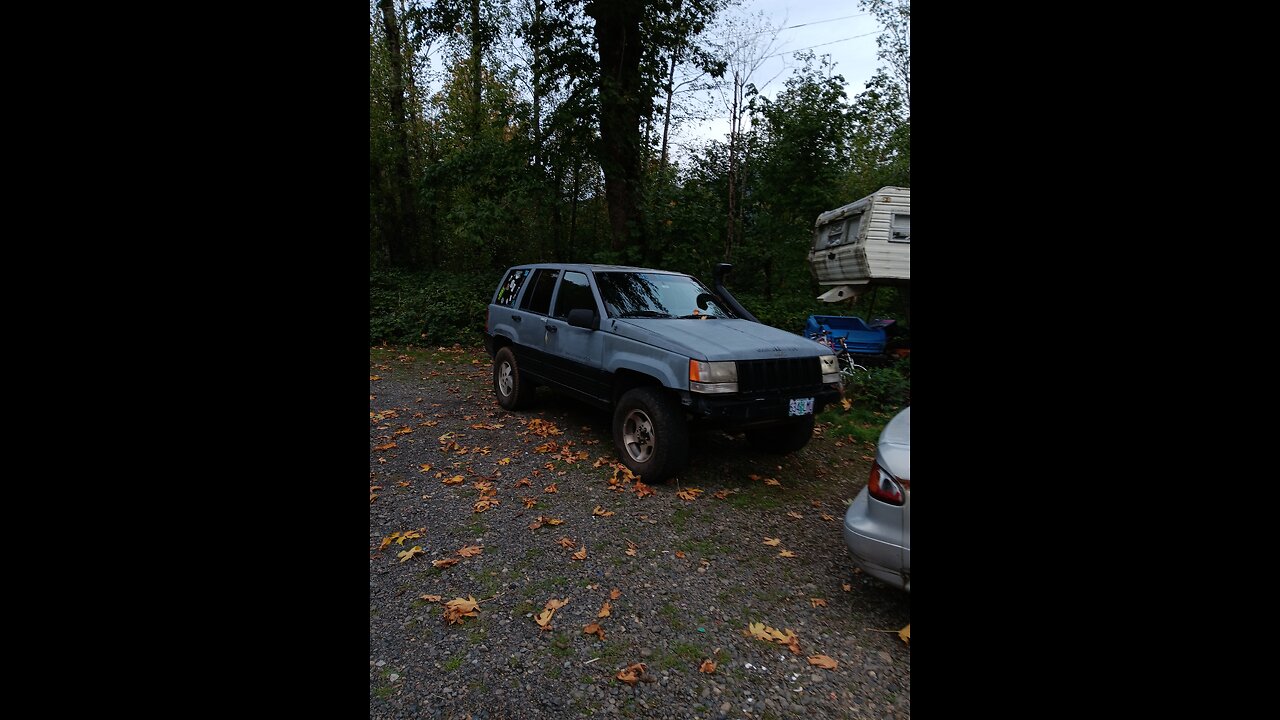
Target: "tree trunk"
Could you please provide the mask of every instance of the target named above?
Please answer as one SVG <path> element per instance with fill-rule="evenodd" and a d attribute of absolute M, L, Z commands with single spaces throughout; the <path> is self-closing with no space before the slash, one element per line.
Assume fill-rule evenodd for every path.
<path fill-rule="evenodd" d="M 396 226 L 388 235 L 388 255 L 392 265 L 411 266 L 414 262 L 413 244 L 417 237 L 417 217 L 414 205 L 409 159 L 409 142 L 404 100 L 404 65 L 400 41 L 400 32 L 392 0 L 379 0 L 387 40 L 392 73 L 390 99 L 395 136 L 396 147 L 394 174 L 398 200 L 396 211 Z"/>
<path fill-rule="evenodd" d="M 739 114 L 740 110 L 742 90 L 742 83 L 739 73 L 735 70 L 734 77 L 734 87 L 731 111 L 731 117 L 727 183 L 728 187 L 728 202 L 726 244 L 724 262 L 731 262 L 733 248 L 735 244 L 736 188 L 736 142 L 739 134 L 740 120 Z"/>
<path fill-rule="evenodd" d="M 470 65 L 472 77 L 471 98 L 472 108 L 471 121 L 472 140 L 480 138 L 481 121 L 482 77 L 481 71 L 482 53 L 482 39 L 480 21 L 480 0 L 469 0 L 471 40 Z"/>
<path fill-rule="evenodd" d="M 646 3 L 641 0 L 592 0 L 585 5 L 585 13 L 595 19 L 594 34 L 597 41 L 600 72 L 600 118 L 601 150 L 599 154 L 605 177 L 605 190 L 612 238 L 611 249 L 618 251 L 633 243 L 640 259 L 647 257 L 648 251 L 639 198 L 641 188 L 642 166 L 641 139 L 639 129 L 643 108 L 650 99 L 642 96 L 640 29 Z"/>
<path fill-rule="evenodd" d="M 674 73 L 678 60 L 678 51 L 673 51 L 665 90 L 666 94 L 660 165 L 661 170 L 665 171 L 668 161 L 668 145 L 670 121 L 673 93 Z"/>

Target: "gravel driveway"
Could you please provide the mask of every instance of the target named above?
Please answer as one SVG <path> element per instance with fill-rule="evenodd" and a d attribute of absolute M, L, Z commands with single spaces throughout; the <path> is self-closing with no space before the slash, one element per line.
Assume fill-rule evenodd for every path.
<path fill-rule="evenodd" d="M 792 457 L 755 453 L 741 436 L 705 431 L 694 434 L 689 467 L 679 478 L 648 489 L 615 470 L 608 415 L 540 389 L 538 403 L 526 412 L 504 412 L 493 398 L 490 360 L 479 346 L 436 351 L 372 349 L 370 372 L 370 718 L 572 718 L 600 714 L 636 718 L 910 718 L 910 649 L 897 632 L 910 623 L 910 596 L 853 571 L 839 527 L 847 503 L 865 483 L 871 450 L 820 436 Z M 472 615 L 446 620 L 449 600 L 478 600 Z M 753 623 L 778 631 L 782 643 L 748 636 Z M 837 662 L 832 670 L 808 662 L 819 654 Z M 568 601 L 548 614 L 549 601 Z"/>

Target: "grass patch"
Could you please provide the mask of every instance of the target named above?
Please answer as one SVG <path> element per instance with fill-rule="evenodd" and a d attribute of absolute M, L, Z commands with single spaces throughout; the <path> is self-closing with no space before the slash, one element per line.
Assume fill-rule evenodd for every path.
<path fill-rule="evenodd" d="M 559 679 L 562 674 L 562 670 L 561 666 L 557 665 L 553 665 L 545 671 L 546 676 L 555 679 Z"/>
<path fill-rule="evenodd" d="M 374 689 L 374 693 L 375 697 L 385 700 L 390 698 L 395 692 L 394 688 L 390 686 L 382 686 Z"/>
<path fill-rule="evenodd" d="M 833 441 L 838 440 L 870 443 L 872 452 L 884 426 L 893 415 L 856 405 L 847 412 L 837 403 L 815 417 L 816 422 L 832 424 L 824 432 L 824 437 Z"/>
<path fill-rule="evenodd" d="M 459 655 L 448 660 L 443 664 L 443 668 L 447 671 L 451 672 L 457 670 L 462 664 L 464 660 L 463 656 Z"/>
<path fill-rule="evenodd" d="M 550 647 L 551 652 L 554 657 L 561 659 L 565 659 L 575 655 L 575 651 L 572 646 L 570 638 L 563 633 L 557 633 L 554 637 Z"/>
<path fill-rule="evenodd" d="M 701 660 L 707 657 L 699 646 L 690 643 L 682 642 L 677 642 L 672 645 L 673 652 L 681 659 L 694 664 L 700 663 Z"/>
<path fill-rule="evenodd" d="M 481 644 L 487 636 L 487 632 L 483 627 L 477 626 L 472 628 L 468 632 L 468 640 L 470 644 L 475 645 Z"/>
<path fill-rule="evenodd" d="M 527 584 L 524 591 L 524 595 L 531 596 L 552 591 L 565 586 L 568 582 L 567 576 L 558 575 Z"/>
<path fill-rule="evenodd" d="M 670 517 L 671 522 L 674 528 L 679 531 L 684 530 L 687 520 L 691 513 L 691 509 L 682 507 L 675 510 Z"/>
<path fill-rule="evenodd" d="M 730 505 L 736 509 L 745 510 L 760 510 L 775 509 L 782 506 L 782 501 L 763 486 L 747 486 L 740 492 L 731 496 L 729 500 Z"/>
<path fill-rule="evenodd" d="M 419 609 L 426 606 L 435 604 L 428 601 L 424 600 L 420 598 L 416 598 L 410 602 L 410 609 Z"/>

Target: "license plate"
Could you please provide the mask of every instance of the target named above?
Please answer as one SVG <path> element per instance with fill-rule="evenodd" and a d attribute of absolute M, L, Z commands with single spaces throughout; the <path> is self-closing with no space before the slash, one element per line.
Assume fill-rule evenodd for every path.
<path fill-rule="evenodd" d="M 789 416 L 813 415 L 814 398 L 800 398 L 798 399 L 793 399 L 789 401 Z"/>

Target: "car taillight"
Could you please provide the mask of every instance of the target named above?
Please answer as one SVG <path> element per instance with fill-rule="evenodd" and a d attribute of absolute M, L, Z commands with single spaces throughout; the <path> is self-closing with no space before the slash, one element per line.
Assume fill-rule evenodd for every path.
<path fill-rule="evenodd" d="M 877 463 L 873 463 L 868 483 L 868 491 L 871 496 L 890 505 L 903 505 L 905 497 L 903 486 L 892 474 L 880 467 Z"/>

